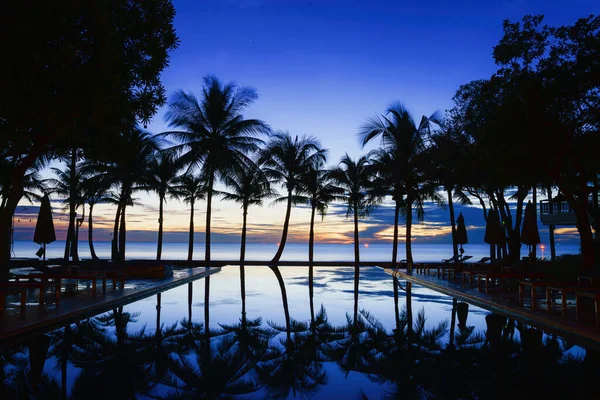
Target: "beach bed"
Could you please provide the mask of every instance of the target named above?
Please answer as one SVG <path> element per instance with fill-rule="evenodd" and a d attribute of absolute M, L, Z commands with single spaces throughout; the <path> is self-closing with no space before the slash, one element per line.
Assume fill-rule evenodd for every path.
<path fill-rule="evenodd" d="M 106 281 L 107 277 L 106 273 L 101 272 L 91 273 L 60 272 L 56 273 L 47 274 L 41 273 L 36 273 L 17 275 L 12 275 L 16 282 L 18 282 L 22 279 L 39 279 L 43 282 L 57 281 L 68 280 L 67 284 L 72 286 L 68 288 L 73 289 L 77 287 L 80 280 L 89 280 L 92 284 L 92 293 L 96 294 L 97 286 L 97 280 L 101 280 L 103 293 L 106 293 Z"/>

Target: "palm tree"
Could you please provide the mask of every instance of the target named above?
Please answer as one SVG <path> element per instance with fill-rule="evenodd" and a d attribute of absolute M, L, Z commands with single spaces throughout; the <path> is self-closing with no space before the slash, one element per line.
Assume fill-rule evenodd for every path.
<path fill-rule="evenodd" d="M 314 257 L 314 219 L 317 211 L 323 220 L 328 210 L 328 205 L 334 201 L 344 199 L 341 195 L 344 192 L 342 188 L 334 186 L 329 172 L 323 168 L 323 162 L 319 162 L 314 165 L 310 166 L 302 177 L 300 184 L 302 186 L 302 190 L 308 198 L 308 202 L 311 208 L 311 215 L 309 235 L 309 263 L 312 264 Z"/>
<path fill-rule="evenodd" d="M 286 191 L 286 196 L 278 198 L 275 202 L 287 202 L 286 213 L 280 245 L 271 262 L 276 263 L 280 260 L 286 243 L 288 231 L 292 205 L 305 201 L 305 197 L 300 196 L 302 178 L 310 167 L 315 167 L 325 162 L 327 150 L 321 148 L 319 141 L 310 136 L 292 138 L 289 133 L 280 131 L 273 134 L 270 141 L 260 154 L 259 163 L 263 168 L 268 177 L 274 181 L 280 182 Z"/>
<path fill-rule="evenodd" d="M 105 202 L 109 199 L 107 195 L 110 187 L 111 183 L 106 180 L 102 174 L 98 174 L 93 165 L 90 165 L 90 171 L 86 171 L 88 166 L 84 163 L 82 169 L 85 175 L 89 175 L 82 181 L 83 197 L 89 206 L 88 221 L 88 240 L 91 256 L 93 260 L 98 260 L 93 243 L 93 209 L 96 204 Z"/>
<path fill-rule="evenodd" d="M 55 174 L 56 178 L 47 178 L 43 182 L 51 187 L 50 192 L 58 195 L 62 197 L 62 201 L 65 205 L 65 210 L 68 210 L 76 215 L 77 209 L 85 204 L 86 200 L 83 187 L 84 174 L 80 165 L 75 164 L 75 170 L 72 170 L 73 164 L 69 162 L 64 170 L 53 166 L 50 170 Z M 69 224 L 69 231 L 73 228 L 73 233 L 68 233 L 65 248 L 64 257 L 65 263 L 69 258 L 69 253 L 74 261 L 78 261 L 78 235 L 75 234 L 75 227 Z"/>
<path fill-rule="evenodd" d="M 248 209 L 250 205 L 262 206 L 264 199 L 273 197 L 277 194 L 271 189 L 270 184 L 264 172 L 255 163 L 251 162 L 233 174 L 225 177 L 224 182 L 230 190 L 229 192 L 219 192 L 224 200 L 237 202 L 241 204 L 243 215 L 243 220 L 241 237 L 240 262 L 243 268 L 245 257 L 246 235 Z"/>
<path fill-rule="evenodd" d="M 201 200 L 205 198 L 206 188 L 204 180 L 200 177 L 196 177 L 190 174 L 184 174 L 173 181 L 172 194 L 177 197 L 181 198 L 184 202 L 190 204 L 189 242 L 188 251 L 188 261 L 192 261 L 193 257 L 194 237 L 194 208 L 196 200 Z"/>
<path fill-rule="evenodd" d="M 468 162 L 468 158 L 466 152 L 468 144 L 464 135 L 460 135 L 449 124 L 445 123 L 442 128 L 434 133 L 431 138 L 432 145 L 429 149 L 431 174 L 439 183 L 446 192 L 448 201 L 450 222 L 452 231 L 453 245 L 453 252 L 454 256 L 458 256 L 458 245 L 455 240 L 456 226 L 453 200 L 457 200 L 460 205 L 469 205 L 473 203 L 463 190 L 466 185 L 465 177 L 469 174 L 464 171 L 469 169 Z"/>
<path fill-rule="evenodd" d="M 428 117 L 423 116 L 417 126 L 413 117 L 403 104 L 399 102 L 392 102 L 387 110 L 386 115 L 380 116 L 374 116 L 368 119 L 359 132 L 361 142 L 363 146 L 377 137 L 381 137 L 382 148 L 391 153 L 391 157 L 395 160 L 397 171 L 395 178 L 399 180 L 396 185 L 403 188 L 402 192 L 405 194 L 404 205 L 404 213 L 406 217 L 406 254 L 407 266 L 410 271 L 413 265 L 411 241 L 412 218 L 413 208 L 417 210 L 417 219 L 422 220 L 424 216 L 424 200 L 433 200 L 441 204 L 442 198 L 435 192 L 435 186 L 429 180 L 425 173 L 427 158 L 423 156 L 431 130 L 432 123 L 441 124 L 441 116 L 437 111 Z"/>
<path fill-rule="evenodd" d="M 207 203 L 205 260 L 208 266 L 210 261 L 210 247 L 211 208 L 214 185 L 218 178 L 222 179 L 249 162 L 248 153 L 256 151 L 262 142 L 256 135 L 269 132 L 268 126 L 262 121 L 255 119 L 244 119 L 242 112 L 258 98 L 256 90 L 246 87 L 238 87 L 233 83 L 224 84 L 213 76 L 206 76 L 204 80 L 201 98 L 196 98 L 193 94 L 177 91 L 170 103 L 165 117 L 170 126 L 181 130 L 164 132 L 163 135 L 173 138 L 180 144 L 170 148 L 181 154 L 180 161 L 190 169 L 201 168 L 201 175 L 206 184 L 206 195 Z"/>
<path fill-rule="evenodd" d="M 371 165 L 370 154 L 361 157 L 356 161 L 352 160 L 347 153 L 342 158 L 339 166 L 331 171 L 331 177 L 336 184 L 343 188 L 345 192 L 343 197 L 346 199 L 347 207 L 346 217 L 353 215 L 354 225 L 354 242 L 355 264 L 354 291 L 355 295 L 354 316 L 354 321 L 358 321 L 358 304 L 359 270 L 360 257 L 359 248 L 359 234 L 358 225 L 359 217 L 367 217 L 380 199 L 373 193 L 372 180 L 374 175 L 374 171 Z"/>
<path fill-rule="evenodd" d="M 35 201 L 41 201 L 42 196 L 38 193 L 46 193 L 47 189 L 44 183 L 44 180 L 40 178 L 39 172 L 45 165 L 45 159 L 40 159 L 34 163 L 34 165 L 26 171 L 23 181 L 23 195 L 31 204 Z M 8 201 L 12 184 L 11 181 L 11 171 L 15 161 L 4 154 L 0 158 L 0 215 L 3 211 Z M 8 226 L 8 233 L 6 237 L 8 241 L 8 249 L 12 251 L 12 226 Z M 0 275 L 3 273 L 0 270 Z"/>
<path fill-rule="evenodd" d="M 150 167 L 151 172 L 148 189 L 155 191 L 158 195 L 159 199 L 159 213 L 158 224 L 159 222 L 157 249 L 157 260 L 161 260 L 163 240 L 163 225 L 164 221 L 163 217 L 164 213 L 163 210 L 167 195 L 171 194 L 173 183 L 177 177 L 180 167 L 179 162 L 176 161 L 172 153 L 165 151 L 158 151 L 154 159 L 151 160 Z"/>
<path fill-rule="evenodd" d="M 401 172 L 401 168 L 399 168 L 398 161 L 395 154 L 382 148 L 374 152 L 372 162 L 376 174 L 374 186 L 381 196 L 389 195 L 394 203 L 394 220 L 393 235 L 392 258 L 392 264 L 394 267 L 397 263 L 398 243 L 398 222 L 400 213 L 404 208 L 404 198 L 405 192 L 403 184 L 403 178 L 400 176 Z"/>
<path fill-rule="evenodd" d="M 159 150 L 162 141 L 158 138 L 136 126 L 123 131 L 114 142 L 114 149 L 107 158 L 94 160 L 95 169 L 104 176 L 107 181 L 111 182 L 112 186 L 118 187 L 118 195 L 115 197 L 118 201 L 115 219 L 117 226 L 114 233 L 112 250 L 114 258 L 122 262 L 125 260 L 126 240 L 126 207 L 133 204 L 132 196 L 135 191 L 147 187 L 150 176 L 150 166 L 155 156 L 155 152 Z"/>
<path fill-rule="evenodd" d="M 301 183 L 303 190 L 306 194 L 311 208 L 311 216 L 309 234 L 309 291 L 311 319 L 314 320 L 315 315 L 314 310 L 313 295 L 314 291 L 313 284 L 314 264 L 313 266 L 314 256 L 314 225 L 315 215 L 317 210 L 323 220 L 325 216 L 329 205 L 333 201 L 342 199 L 341 194 L 343 193 L 343 189 L 333 185 L 329 172 L 323 168 L 323 163 L 318 163 L 317 165 L 309 167 L 302 179 Z"/>

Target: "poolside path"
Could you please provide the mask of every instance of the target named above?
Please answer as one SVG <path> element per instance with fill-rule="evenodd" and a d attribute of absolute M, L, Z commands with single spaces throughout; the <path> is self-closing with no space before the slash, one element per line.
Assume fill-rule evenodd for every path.
<path fill-rule="evenodd" d="M 175 268 L 172 277 L 160 279 L 127 279 L 123 289 L 112 290 L 112 285 L 107 285 L 109 288 L 104 295 L 100 289 L 96 295 L 92 295 L 91 290 L 81 290 L 75 295 L 67 295 L 61 296 L 60 304 L 57 308 L 50 296 L 46 296 L 49 300 L 43 308 L 39 307 L 37 302 L 29 299 L 24 313 L 20 314 L 18 301 L 14 302 L 0 315 L 0 349 L 13 343 L 21 341 L 27 336 L 35 336 L 53 329 L 59 328 L 67 324 L 108 311 L 114 308 L 119 307 L 173 288 L 211 275 L 220 271 L 222 267 L 213 267 L 209 268 L 200 267 L 196 268 Z"/>
<path fill-rule="evenodd" d="M 455 280 L 415 272 L 409 273 L 401 269 L 395 272 L 392 268 L 386 268 L 385 272 L 400 279 L 425 287 L 487 310 L 500 314 L 538 328 L 550 334 L 554 334 L 600 352 L 600 329 L 593 324 L 575 321 L 575 304 L 570 299 L 567 313 L 563 319 L 558 310 L 548 313 L 544 299 L 538 300 L 538 310 L 532 310 L 530 300 L 526 296 L 524 305 L 520 306 L 517 292 L 499 288 L 491 290 L 487 293 L 478 290 L 476 285 L 472 286 L 468 283 L 463 283 L 461 279 Z"/>

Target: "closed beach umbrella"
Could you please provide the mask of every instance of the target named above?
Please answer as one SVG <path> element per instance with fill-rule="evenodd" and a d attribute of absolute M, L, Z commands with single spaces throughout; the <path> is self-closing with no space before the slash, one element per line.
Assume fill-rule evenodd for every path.
<path fill-rule="evenodd" d="M 42 199 L 35 230 L 33 241 L 38 244 L 43 244 L 44 248 L 43 256 L 45 260 L 45 250 L 46 244 L 50 243 L 56 240 L 51 208 L 50 201 L 48 195 L 45 195 Z"/>
<path fill-rule="evenodd" d="M 533 203 L 529 201 L 526 206 L 525 210 L 522 230 L 521 235 L 521 242 L 530 246 L 540 244 L 540 238 L 537 221 L 536 215 Z"/>
<path fill-rule="evenodd" d="M 455 236 L 455 240 L 456 244 L 460 244 L 461 246 L 461 254 L 464 253 L 464 249 L 463 249 L 462 245 L 468 243 L 467 233 L 464 218 L 462 214 L 463 213 L 460 213 L 457 219 L 457 226 Z"/>
<path fill-rule="evenodd" d="M 486 243 L 494 245 L 499 245 L 504 243 L 504 234 L 497 214 L 494 210 L 490 209 L 488 215 L 484 240 Z"/>
<path fill-rule="evenodd" d="M 535 210 L 533 203 L 529 201 L 526 206 L 525 210 L 522 230 L 521 235 L 521 242 L 529 246 L 529 256 L 532 252 L 532 246 L 534 246 L 541 242 L 540 238 Z M 530 263 L 534 260 L 530 259 Z"/>

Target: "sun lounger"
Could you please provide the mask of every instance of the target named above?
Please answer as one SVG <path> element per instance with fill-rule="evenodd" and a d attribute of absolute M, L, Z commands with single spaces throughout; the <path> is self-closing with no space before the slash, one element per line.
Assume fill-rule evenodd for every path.
<path fill-rule="evenodd" d="M 61 285 L 63 285 L 59 282 L 45 282 L 40 281 L 36 282 L 16 282 L 0 283 L 0 290 L 4 289 L 19 288 L 23 288 L 27 289 L 30 288 L 39 289 L 40 293 L 39 298 L 39 306 L 43 307 L 45 303 L 45 291 L 49 288 L 54 289 L 54 293 L 56 304 L 58 305 L 60 301 Z"/>
<path fill-rule="evenodd" d="M 86 270 L 85 273 L 97 273 L 104 274 L 112 280 L 112 284 L 113 290 L 117 290 L 117 282 L 121 282 L 121 289 L 125 288 L 124 287 L 125 281 L 125 273 L 123 270 L 111 269 L 106 270 Z"/>
<path fill-rule="evenodd" d="M 576 285 L 576 282 L 569 282 L 552 280 L 536 279 L 519 279 L 519 302 L 521 306 L 524 306 L 524 301 L 525 295 L 529 290 L 529 298 L 530 296 L 532 310 L 537 310 L 537 288 L 545 288 L 549 287 L 554 288 L 560 287 L 564 288 L 570 286 Z M 546 296 L 548 302 L 548 292 L 546 289 Z M 550 310 L 550 303 L 548 303 L 548 307 Z"/>
<path fill-rule="evenodd" d="M 548 274 L 540 273 L 533 273 L 511 272 L 499 272 L 480 272 L 476 274 L 476 276 L 478 283 L 478 290 L 481 291 L 482 289 L 482 281 L 486 282 L 485 283 L 485 293 L 487 293 L 491 282 L 493 283 L 496 279 L 504 280 L 513 279 L 547 279 L 550 277 Z"/>
<path fill-rule="evenodd" d="M 563 318 L 566 316 L 568 306 L 567 299 L 568 295 L 579 292 L 600 290 L 600 280 L 586 276 L 579 276 L 577 282 L 567 281 L 552 282 L 546 286 L 546 300 L 548 313 L 553 312 L 553 305 L 555 302 L 555 297 L 560 295 L 561 301 L 561 314 Z"/>
<path fill-rule="evenodd" d="M 437 276 L 441 276 L 443 278 L 445 277 L 446 271 L 448 271 L 452 270 L 456 268 L 461 268 L 465 266 L 466 265 L 465 261 L 470 259 L 473 257 L 471 256 L 462 256 L 464 257 L 459 257 L 458 261 L 448 263 L 440 264 L 429 266 L 429 268 L 435 268 L 437 271 Z"/>
<path fill-rule="evenodd" d="M 455 263 L 460 262 L 461 258 L 461 256 L 459 255 L 454 255 L 454 256 L 448 259 L 442 259 L 441 262 L 447 264 Z"/>
<path fill-rule="evenodd" d="M 576 321 L 579 322 L 583 319 L 582 314 L 583 309 L 582 302 L 583 298 L 588 298 L 592 299 L 593 303 L 594 317 L 595 325 L 600 327 L 600 289 L 587 288 L 588 289 L 575 292 L 576 306 Z"/>
<path fill-rule="evenodd" d="M 67 284 L 70 289 L 77 288 L 79 280 L 89 280 L 92 284 L 92 293 L 96 294 L 97 284 L 97 280 L 100 279 L 102 283 L 103 294 L 106 292 L 106 273 L 91 273 L 85 272 L 81 273 L 60 271 L 61 272 L 54 272 L 49 274 L 43 273 L 36 273 L 12 275 L 16 282 L 23 280 L 39 279 L 43 282 L 50 282 L 48 281 L 61 282 L 63 279 L 68 281 Z"/>
<path fill-rule="evenodd" d="M 3 288 L 0 288 L 0 294 L 1 298 L 0 303 L 0 311 L 4 311 L 6 302 L 6 297 L 10 295 L 18 295 L 20 298 L 20 305 L 21 311 L 24 311 L 26 304 L 26 300 L 27 288 L 23 287 L 7 287 Z"/>

